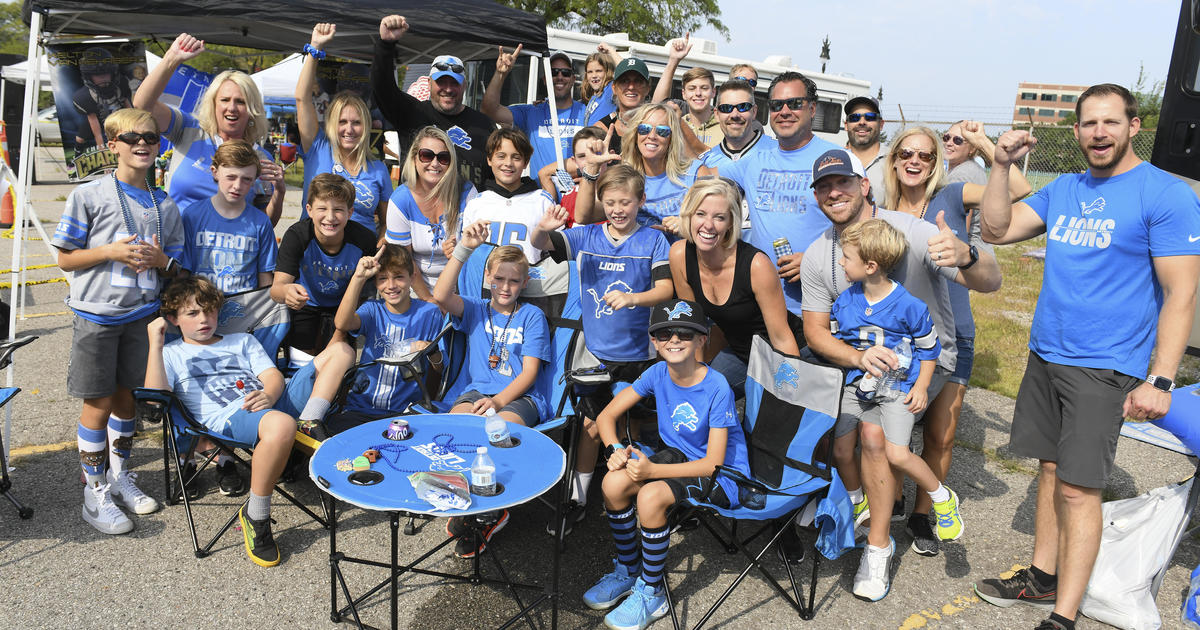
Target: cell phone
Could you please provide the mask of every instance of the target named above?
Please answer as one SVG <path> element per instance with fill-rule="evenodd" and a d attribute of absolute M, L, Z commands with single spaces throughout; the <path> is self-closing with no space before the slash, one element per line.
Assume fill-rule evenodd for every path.
<path fill-rule="evenodd" d="M 787 238 L 782 237 L 776 239 L 772 242 L 773 248 L 776 258 L 781 256 L 790 255 L 794 253 L 790 244 Z"/>

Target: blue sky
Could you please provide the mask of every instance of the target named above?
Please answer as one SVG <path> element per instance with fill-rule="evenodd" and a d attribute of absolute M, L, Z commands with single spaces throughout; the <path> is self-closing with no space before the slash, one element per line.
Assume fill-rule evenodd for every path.
<path fill-rule="evenodd" d="M 863 0 L 851 2 L 805 2 L 773 0 L 720 0 L 722 19 L 731 32 L 729 43 L 709 28 L 695 34 L 718 42 L 718 54 L 760 60 L 771 54 L 791 55 L 794 64 L 807 69 L 819 69 L 820 43 L 827 34 L 831 42 L 831 58 L 826 71 L 871 81 L 872 93 L 883 84 L 885 115 L 890 115 L 900 103 L 908 117 L 943 120 L 972 116 L 988 121 L 1009 120 L 1017 85 L 1021 81 L 1086 85 L 1109 81 L 1129 86 L 1136 80 L 1140 62 L 1153 80 L 1165 80 L 1181 0 L 1142 0 L 1136 3 L 1111 0 L 964 0 L 952 3 L 915 0 L 903 3 Z"/>

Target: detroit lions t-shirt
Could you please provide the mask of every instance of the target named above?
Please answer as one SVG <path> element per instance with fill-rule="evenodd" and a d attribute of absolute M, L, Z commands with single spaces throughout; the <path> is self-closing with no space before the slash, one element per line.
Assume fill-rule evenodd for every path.
<path fill-rule="evenodd" d="M 490 301 L 463 296 L 463 315 L 452 319 L 456 328 L 468 334 L 467 372 L 469 385 L 466 390 L 476 390 L 486 395 L 497 394 L 510 384 L 523 369 L 523 357 L 528 356 L 540 359 L 544 364 L 550 361 L 550 338 L 546 317 L 538 307 L 528 304 L 519 304 L 517 310 L 510 315 L 500 313 L 490 308 Z M 549 404 L 535 386 L 525 392 L 534 402 L 541 418 L 547 418 L 552 413 Z M 496 368 L 489 366 L 489 356 L 499 356 L 499 362 Z"/>
<path fill-rule="evenodd" d="M 585 113 L 584 125 L 587 126 L 593 125 L 601 119 L 616 111 L 617 106 L 614 101 L 613 94 L 613 86 L 610 80 L 600 93 L 593 95 L 589 100 L 586 106 Z"/>
<path fill-rule="evenodd" d="M 359 261 L 364 256 L 373 256 L 377 252 L 375 235 L 364 227 L 352 221 L 346 222 L 342 246 L 335 252 L 328 252 L 323 249 L 314 234 L 313 220 L 309 218 L 300 220 L 286 231 L 280 243 L 276 270 L 293 276 L 309 293 L 308 305 L 336 309 Z"/>
<path fill-rule="evenodd" d="M 307 152 L 302 152 L 301 156 L 304 160 L 304 179 L 301 209 L 301 218 L 307 218 L 306 206 L 309 184 L 316 175 L 324 173 L 332 173 L 342 176 L 354 186 L 356 193 L 352 219 L 372 231 L 376 231 L 376 211 L 379 205 L 390 197 L 392 193 L 391 177 L 385 164 L 379 160 L 369 159 L 356 175 L 352 175 L 339 162 L 335 161 L 329 140 L 322 126 Z"/>
<path fill-rule="evenodd" d="M 700 160 L 693 160 L 678 182 L 671 180 L 667 174 L 645 177 L 645 204 L 638 210 L 637 223 L 648 226 L 661 225 L 664 217 L 679 216 L 683 197 L 695 181 L 698 169 L 703 165 Z"/>
<path fill-rule="evenodd" d="M 247 203 L 240 216 L 229 220 L 217 212 L 210 197 L 183 210 L 182 214 L 185 236 L 184 258 L 181 262 L 183 267 L 212 281 L 217 288 L 227 295 L 258 287 L 258 272 L 274 272 L 276 264 L 277 246 L 272 225 L 266 215 Z"/>
<path fill-rule="evenodd" d="M 913 296 L 901 285 L 893 281 L 893 290 L 882 299 L 874 303 L 868 302 L 860 283 L 853 284 L 840 295 L 832 306 L 830 324 L 834 336 L 861 351 L 873 345 L 893 349 L 903 340 L 908 341 L 912 355 L 912 361 L 904 381 L 893 385 L 895 389 L 908 393 L 920 373 L 920 361 L 937 359 L 940 352 L 939 340 L 929 310 L 925 304 Z M 851 383 L 863 375 L 863 370 L 856 368 L 847 373 L 846 383 Z"/>
<path fill-rule="evenodd" d="M 355 311 L 360 319 L 360 328 L 352 332 L 364 340 L 361 362 L 368 363 L 380 358 L 398 356 L 397 345 L 408 340 L 432 340 L 440 330 L 442 317 L 439 309 L 433 304 L 415 298 L 410 300 L 409 308 L 403 313 L 392 312 L 381 299 L 368 300 Z M 416 382 L 404 379 L 399 366 L 373 364 L 357 371 L 356 383 L 347 396 L 347 408 L 362 411 L 401 411 L 418 397 L 419 389 Z"/>
<path fill-rule="evenodd" d="M 548 164 L 556 161 L 552 120 L 549 102 L 545 101 L 539 104 L 512 105 L 508 106 L 513 118 L 513 125 L 526 133 L 533 147 L 533 153 L 529 162 L 530 176 L 536 179 L 539 171 Z M 584 124 L 586 105 L 572 99 L 570 108 L 558 110 L 559 140 L 564 160 L 574 154 L 571 145 L 574 134 L 580 130 Z"/>
<path fill-rule="evenodd" d="M 209 345 L 190 344 L 179 338 L 163 347 L 163 358 L 167 381 L 186 408 L 202 424 L 219 433 L 230 435 L 229 419 L 242 405 L 244 394 L 265 388 L 257 376 L 270 369 L 274 369 L 275 365 L 257 340 L 249 333 L 228 334 Z M 237 381 L 242 381 L 243 388 L 237 388 Z"/>

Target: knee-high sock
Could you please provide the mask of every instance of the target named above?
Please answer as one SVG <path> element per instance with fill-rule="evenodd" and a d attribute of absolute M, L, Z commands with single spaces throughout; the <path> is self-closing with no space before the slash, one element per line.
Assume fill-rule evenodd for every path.
<path fill-rule="evenodd" d="M 636 513 L 634 508 L 631 504 L 627 509 L 621 512 L 607 512 L 610 526 L 617 550 L 618 561 L 625 566 L 631 576 L 636 574 L 639 568 L 638 532 L 637 528 Z"/>
<path fill-rule="evenodd" d="M 659 528 L 641 528 L 643 565 L 642 572 L 642 580 L 656 591 L 661 590 L 666 558 L 669 544 L 670 534 L 668 526 L 665 525 Z"/>
<path fill-rule="evenodd" d="M 77 427 L 77 440 L 81 465 L 89 486 L 99 485 L 105 483 L 105 472 L 108 464 L 107 441 L 107 435 L 103 429 L 89 429 L 80 424 Z"/>
<path fill-rule="evenodd" d="M 131 454 L 133 437 L 135 429 L 135 419 L 120 419 L 114 415 L 110 415 L 107 428 L 107 435 L 110 448 L 109 465 L 114 477 L 124 471 L 127 461 Z"/>

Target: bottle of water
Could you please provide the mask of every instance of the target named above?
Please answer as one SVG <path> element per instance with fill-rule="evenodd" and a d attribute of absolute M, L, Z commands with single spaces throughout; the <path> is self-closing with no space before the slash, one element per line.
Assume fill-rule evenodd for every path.
<path fill-rule="evenodd" d="M 476 450 L 477 454 L 471 466 L 470 473 L 471 477 L 470 488 L 471 493 L 481 496 L 491 496 L 496 495 L 495 465 L 487 452 L 487 447 L 479 446 Z"/>
<path fill-rule="evenodd" d="M 912 363 L 912 354 L 909 342 L 906 337 L 892 348 L 898 359 L 898 367 L 885 373 L 880 380 L 876 390 L 876 399 L 880 401 L 889 400 L 897 397 L 902 393 L 894 388 L 896 384 L 904 382 L 908 376 L 909 369 Z"/>
<path fill-rule="evenodd" d="M 488 436 L 489 443 L 493 446 L 499 448 L 509 448 L 513 446 L 507 422 L 492 409 L 488 409 L 485 413 L 485 430 Z"/>

